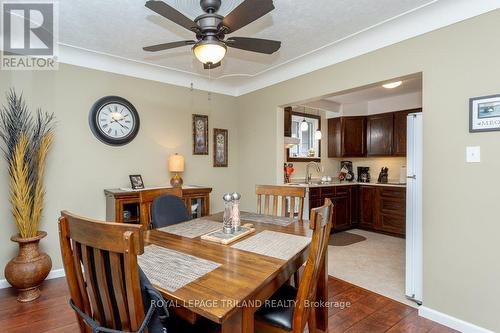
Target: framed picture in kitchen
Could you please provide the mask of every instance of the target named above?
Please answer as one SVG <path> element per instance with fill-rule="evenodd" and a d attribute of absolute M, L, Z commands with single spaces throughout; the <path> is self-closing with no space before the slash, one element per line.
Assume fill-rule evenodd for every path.
<path fill-rule="evenodd" d="M 214 129 L 214 167 L 228 167 L 228 130 L 224 129 Z"/>
<path fill-rule="evenodd" d="M 208 155 L 208 147 L 209 143 L 208 132 L 208 115 L 203 115 L 193 114 L 193 155 Z"/>
<path fill-rule="evenodd" d="M 491 95 L 493 96 L 488 96 L 472 98 L 470 100 L 470 119 L 469 130 L 472 134 L 472 132 L 477 132 L 500 131 L 500 95 Z"/>

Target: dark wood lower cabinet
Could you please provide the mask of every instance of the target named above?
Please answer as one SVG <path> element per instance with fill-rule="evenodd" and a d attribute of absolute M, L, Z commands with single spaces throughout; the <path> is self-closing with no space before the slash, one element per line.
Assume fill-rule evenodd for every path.
<path fill-rule="evenodd" d="M 334 203 L 333 222 L 332 232 L 344 231 L 356 227 L 368 230 L 391 234 L 399 236 L 405 236 L 406 214 L 406 189 L 402 187 L 359 185 L 349 185 L 347 186 L 317 187 L 309 189 L 309 207 L 314 208 L 323 205 L 325 198 L 329 198 Z"/>
<path fill-rule="evenodd" d="M 374 225 L 374 204 L 376 199 L 375 194 L 376 194 L 375 187 L 360 186 L 359 190 L 360 212 L 360 219 L 359 226 L 365 228 L 372 229 Z"/>

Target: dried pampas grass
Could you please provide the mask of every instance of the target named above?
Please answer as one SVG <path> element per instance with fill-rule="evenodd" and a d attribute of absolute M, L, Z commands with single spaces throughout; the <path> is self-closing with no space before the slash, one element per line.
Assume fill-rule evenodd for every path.
<path fill-rule="evenodd" d="M 0 110 L 0 138 L 3 143 L 2 150 L 4 157 L 7 162 L 10 178 L 10 200 L 13 216 L 21 237 L 27 238 L 36 236 L 43 211 L 44 196 L 45 192 L 43 180 L 45 172 L 45 166 L 46 158 L 54 138 L 54 125 L 55 119 L 53 114 L 43 113 L 38 109 L 35 116 L 29 112 L 22 95 L 18 96 L 12 88 L 7 94 L 7 105 Z"/>

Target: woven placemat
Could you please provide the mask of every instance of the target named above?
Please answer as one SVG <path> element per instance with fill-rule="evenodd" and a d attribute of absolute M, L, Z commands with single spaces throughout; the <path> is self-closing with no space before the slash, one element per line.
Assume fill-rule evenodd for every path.
<path fill-rule="evenodd" d="M 157 229 L 157 230 L 176 235 L 188 238 L 195 238 L 206 234 L 214 231 L 218 229 L 222 228 L 222 224 L 214 221 L 201 218 L 169 226 Z"/>
<path fill-rule="evenodd" d="M 298 219 L 297 218 L 291 219 L 288 217 L 276 216 L 260 214 L 247 212 L 241 212 L 240 215 L 240 219 L 242 220 L 254 222 L 259 223 L 264 223 L 277 225 L 282 226 L 286 226 L 290 225 L 290 224 L 298 221 Z"/>
<path fill-rule="evenodd" d="M 289 260 L 308 245 L 311 241 L 311 238 L 266 230 L 244 240 L 232 246 L 234 248 L 267 256 L 285 260 Z"/>
<path fill-rule="evenodd" d="M 144 248 L 144 253 L 138 257 L 138 263 L 152 284 L 169 291 L 174 292 L 217 268 L 222 265 L 217 263 L 155 245 L 151 245 Z"/>

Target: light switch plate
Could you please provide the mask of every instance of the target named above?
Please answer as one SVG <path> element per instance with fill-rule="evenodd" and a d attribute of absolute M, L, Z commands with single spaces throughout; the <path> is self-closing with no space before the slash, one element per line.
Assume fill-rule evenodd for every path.
<path fill-rule="evenodd" d="M 469 163 L 480 163 L 481 156 L 480 147 L 481 146 L 469 146 L 471 147 L 466 147 L 466 161 Z"/>

